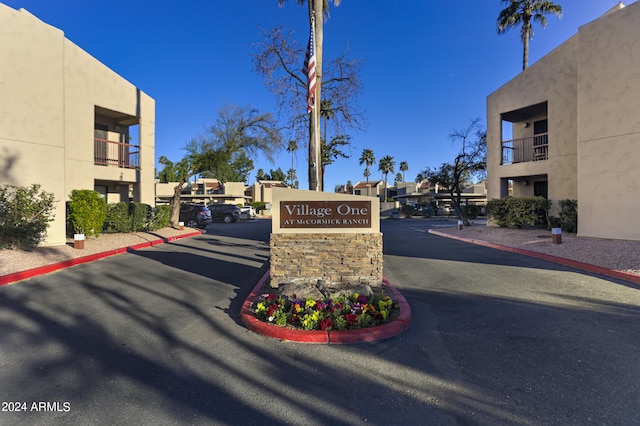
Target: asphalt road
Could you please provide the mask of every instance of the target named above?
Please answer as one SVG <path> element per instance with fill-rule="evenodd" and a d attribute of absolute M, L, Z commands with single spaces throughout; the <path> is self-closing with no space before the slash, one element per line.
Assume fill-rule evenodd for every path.
<path fill-rule="evenodd" d="M 208 234 L 94 262 L 0 288 L 0 425 L 207 424 L 251 425 L 270 424 L 444 424 L 640 424 L 640 374 L 640 288 L 620 281 L 592 276 L 554 264 L 426 234 L 427 227 L 445 223 L 434 220 L 383 221 L 385 274 L 406 297 L 413 311 L 413 327 L 396 337 L 375 343 L 335 346 L 311 345 L 273 340 L 248 331 L 239 321 L 240 304 L 267 268 L 270 221 L 261 220 L 247 223 L 209 225 Z"/>

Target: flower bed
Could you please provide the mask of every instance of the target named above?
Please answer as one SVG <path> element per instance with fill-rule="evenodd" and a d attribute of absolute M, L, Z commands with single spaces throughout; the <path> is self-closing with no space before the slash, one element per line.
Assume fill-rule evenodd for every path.
<path fill-rule="evenodd" d="M 298 299 L 295 295 L 291 297 L 268 294 L 261 296 L 251 304 L 251 311 L 257 319 L 274 325 L 304 330 L 351 330 L 377 326 L 388 323 L 397 317 L 400 311 L 399 305 L 389 295 L 375 293 L 369 297 L 355 293 L 348 296 L 342 296 L 332 299 L 316 299 L 312 298 Z"/>

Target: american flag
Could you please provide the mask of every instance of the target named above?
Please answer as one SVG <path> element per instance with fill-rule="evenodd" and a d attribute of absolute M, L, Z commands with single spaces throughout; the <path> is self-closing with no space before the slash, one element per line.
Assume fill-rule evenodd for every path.
<path fill-rule="evenodd" d="M 315 31 L 315 20 L 313 16 L 311 19 L 311 31 L 307 50 L 302 71 L 307 75 L 308 81 L 307 104 L 309 114 L 313 109 L 315 105 L 316 81 L 316 68 L 315 45 L 314 35 Z"/>

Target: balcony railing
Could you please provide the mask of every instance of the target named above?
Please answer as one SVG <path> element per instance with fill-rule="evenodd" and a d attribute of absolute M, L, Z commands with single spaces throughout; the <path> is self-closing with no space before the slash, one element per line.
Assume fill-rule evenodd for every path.
<path fill-rule="evenodd" d="M 504 165 L 523 162 L 538 161 L 548 159 L 548 133 L 542 133 L 530 137 L 502 142 L 502 164 Z"/>
<path fill-rule="evenodd" d="M 135 168 L 139 167 L 139 146 L 130 144 L 110 141 L 96 138 L 94 141 L 94 164 L 97 165 L 107 166 L 123 168 Z"/>

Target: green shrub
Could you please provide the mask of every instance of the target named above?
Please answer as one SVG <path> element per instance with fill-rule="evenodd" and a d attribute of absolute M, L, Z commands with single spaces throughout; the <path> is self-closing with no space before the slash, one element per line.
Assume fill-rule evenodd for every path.
<path fill-rule="evenodd" d="M 104 233 L 123 233 L 130 232 L 131 228 L 131 221 L 129 217 L 129 207 L 128 203 L 122 202 L 112 203 L 108 204 L 106 218 L 104 228 Z"/>
<path fill-rule="evenodd" d="M 433 205 L 432 204 L 428 204 L 428 205 L 422 207 L 422 212 L 423 216 L 427 217 L 431 217 L 435 216 L 435 211 L 436 211 Z"/>
<path fill-rule="evenodd" d="M 549 228 L 561 228 L 562 226 L 562 222 L 560 218 L 556 216 L 549 216 Z"/>
<path fill-rule="evenodd" d="M 106 217 L 107 207 L 105 201 L 98 192 L 91 190 L 72 190 L 70 197 L 70 201 L 67 202 L 67 218 L 70 222 L 74 233 L 89 235 L 99 235 L 103 228 Z"/>
<path fill-rule="evenodd" d="M 35 183 L 29 187 L 20 187 L 12 185 L 0 185 L 0 248 L 19 249 L 29 250 L 35 247 L 45 238 L 48 225 L 53 219 L 52 213 L 55 195 L 41 190 L 41 186 Z"/>
<path fill-rule="evenodd" d="M 150 213 L 147 229 L 150 231 L 154 231 L 168 226 L 170 219 L 171 209 L 169 205 L 162 205 L 151 208 Z"/>
<path fill-rule="evenodd" d="M 513 228 L 526 228 L 540 223 L 541 221 L 539 214 L 541 210 L 547 211 L 551 203 L 543 197 L 536 196 L 534 197 L 507 197 L 500 199 L 492 199 L 487 203 L 486 210 L 487 217 L 494 221 L 499 226 Z"/>
<path fill-rule="evenodd" d="M 129 203 L 129 211 L 131 222 L 130 232 L 138 232 L 146 230 L 151 208 L 148 204 L 137 202 Z"/>
<path fill-rule="evenodd" d="M 577 200 L 565 199 L 559 201 L 559 205 L 560 209 L 559 216 L 561 227 L 564 232 L 572 233 L 576 233 L 578 224 Z"/>
<path fill-rule="evenodd" d="M 415 213 L 415 209 L 413 206 L 409 205 L 403 205 L 400 210 L 402 218 L 403 217 L 410 217 L 414 215 Z"/>
<path fill-rule="evenodd" d="M 480 207 L 476 205 L 465 205 L 463 206 L 463 210 L 464 216 L 468 219 L 475 219 L 479 216 L 480 212 Z"/>
<path fill-rule="evenodd" d="M 104 228 L 104 232 L 109 233 L 122 233 L 146 231 L 151 231 L 163 228 L 169 225 L 170 213 L 170 206 L 164 205 L 153 208 L 147 204 L 136 202 L 130 203 L 120 202 L 118 203 L 112 203 L 107 206 L 107 215 Z"/>
<path fill-rule="evenodd" d="M 267 209 L 266 208 L 266 202 L 253 202 L 249 203 L 249 205 L 254 208 L 256 212 Z"/>

